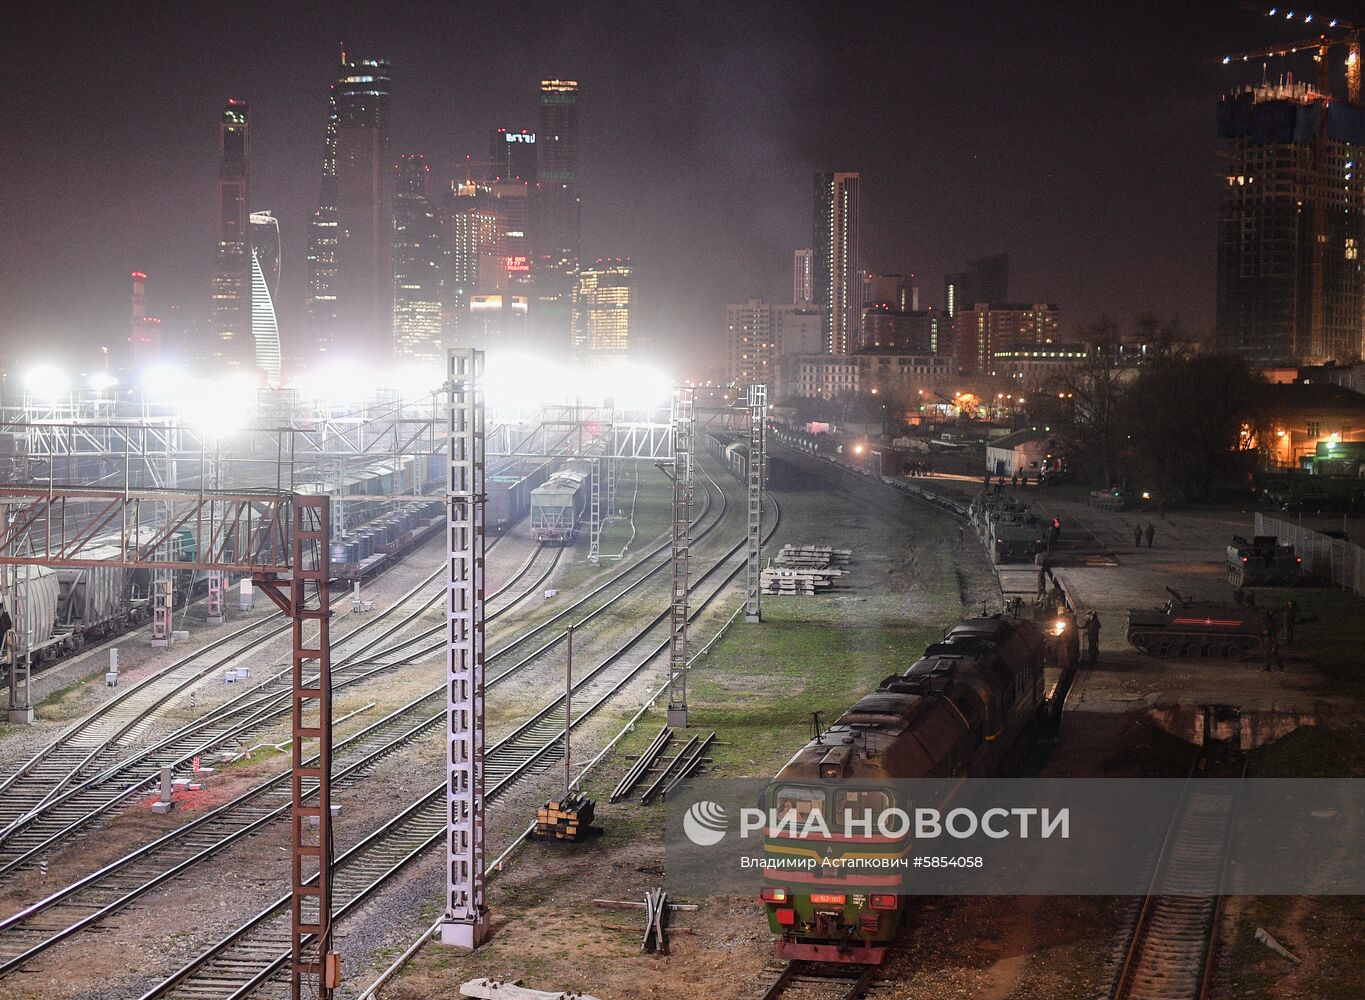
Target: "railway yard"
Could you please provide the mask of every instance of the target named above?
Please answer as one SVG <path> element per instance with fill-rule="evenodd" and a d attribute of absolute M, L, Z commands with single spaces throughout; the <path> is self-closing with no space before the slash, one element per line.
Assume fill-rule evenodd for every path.
<path fill-rule="evenodd" d="M 581 529 L 598 487 L 589 463 L 526 463 L 501 472 L 486 554 L 486 834 L 490 938 L 472 953 L 438 943 L 446 862 L 446 536 L 430 513 L 393 528 L 381 566 L 357 543 L 334 560 L 354 573 L 332 591 L 332 945 L 344 963 L 338 996 L 416 1000 L 457 995 L 461 984 L 484 977 L 605 999 L 645 997 L 1145 998 L 1347 997 L 1365 995 L 1365 973 L 1356 954 L 1365 913 L 1356 896 L 1255 897 L 1207 889 L 1197 896 L 936 896 L 911 899 L 884 965 L 870 969 L 775 957 L 769 904 L 744 894 L 669 900 L 666 953 L 641 953 L 643 899 L 667 882 L 663 804 L 640 794 L 690 761 L 706 778 L 772 778 L 811 737 L 815 713 L 827 724 L 910 666 L 955 623 L 1035 600 L 1036 565 L 995 565 L 965 514 L 982 487 L 974 472 L 875 477 L 812 452 L 777 431 L 771 435 L 762 522 L 765 559 L 796 546 L 770 573 L 761 623 L 745 621 L 747 487 L 722 434 L 696 451 L 689 565 L 688 727 L 662 736 L 670 690 L 670 475 L 648 456 L 617 460 L 609 516 L 596 537 Z M 224 623 L 210 624 L 205 600 L 189 600 L 174 616 L 187 635 L 167 648 L 149 646 L 145 626 L 74 647 L 33 674 L 34 724 L 0 726 L 0 995 L 16 1000 L 289 997 L 291 622 L 259 596 L 250 611 L 229 600 Z M 1093 508 L 1078 489 L 1018 495 L 1021 505 L 1064 526 L 1046 569 L 1072 613 L 1100 615 L 1099 664 L 1067 674 L 1050 661 L 1039 688 L 1064 706 L 1059 741 L 1027 750 L 1021 772 L 1036 777 L 1359 777 L 1365 770 L 1365 719 L 1352 651 L 1365 624 L 1358 598 L 1328 587 L 1260 588 L 1262 606 L 1297 602 L 1302 623 L 1280 670 L 1263 671 L 1261 660 L 1148 656 L 1124 634 L 1128 610 L 1163 605 L 1165 590 L 1230 603 L 1223 558 L 1229 535 L 1252 532 L 1247 510 L 1162 511 L 1154 545 L 1133 547 L 1134 513 Z M 566 841 L 527 838 L 538 810 L 563 792 L 565 720 L 572 730 L 570 773 L 596 805 L 593 834 Z M 1188 844 L 1222 837 L 1188 803 L 1172 827 L 1194 831 L 1160 862 L 1162 869 L 1201 884 Z M 1205 740 L 1207 705 L 1235 708 L 1236 745 Z M 817 589 L 779 583 L 809 577 L 832 557 Z M 572 628 L 572 697 L 564 699 L 568 629 Z M 109 648 L 119 648 L 117 685 L 105 684 Z M 1292 962 L 1256 939 L 1259 928 L 1293 956 Z M 167 797 L 160 787 L 166 769 L 181 779 Z M 316 779 L 300 794 L 316 802 Z"/>

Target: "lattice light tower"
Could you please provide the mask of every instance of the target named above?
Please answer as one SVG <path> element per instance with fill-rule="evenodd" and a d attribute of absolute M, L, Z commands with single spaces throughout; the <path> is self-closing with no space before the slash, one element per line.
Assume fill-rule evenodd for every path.
<path fill-rule="evenodd" d="M 751 384 L 748 393 L 749 429 L 747 476 L 748 495 L 746 621 L 754 624 L 761 621 L 761 584 L 763 472 L 765 456 L 765 433 L 767 398 L 767 386 L 763 384 Z"/>
<path fill-rule="evenodd" d="M 672 525 L 671 537 L 672 571 L 672 601 L 670 613 L 670 659 L 668 725 L 686 728 L 688 721 L 686 678 L 688 664 L 689 560 L 691 515 L 693 491 L 694 390 L 688 387 L 675 389 L 672 435 L 673 464 Z"/>
<path fill-rule="evenodd" d="M 485 441 L 483 383 L 484 353 L 471 349 L 451 349 L 448 354 L 447 593 L 447 900 L 441 927 L 442 943 L 470 949 L 477 948 L 487 936 L 490 917 L 485 898 L 484 845 L 484 761 Z"/>

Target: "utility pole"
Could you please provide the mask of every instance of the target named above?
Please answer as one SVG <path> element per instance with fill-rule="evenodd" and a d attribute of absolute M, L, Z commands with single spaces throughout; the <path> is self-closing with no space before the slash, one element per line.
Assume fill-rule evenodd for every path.
<path fill-rule="evenodd" d="M 670 614 L 670 667 L 667 724 L 674 727 L 686 728 L 688 721 L 686 678 L 688 665 L 689 563 L 693 475 L 694 389 L 680 386 L 675 392 L 672 432 L 672 519 L 671 542 L 672 594 Z"/>
<path fill-rule="evenodd" d="M 750 385 L 748 395 L 749 431 L 747 473 L 748 492 L 746 622 L 753 623 L 761 622 L 762 509 L 767 387 L 758 383 Z"/>
<path fill-rule="evenodd" d="M 442 943 L 475 950 L 487 937 L 490 917 L 485 898 L 484 854 L 485 628 L 485 495 L 484 352 L 471 349 L 451 349 L 448 353 L 447 549 L 449 574 L 447 580 L 447 812 L 446 907 L 440 930 Z"/>
<path fill-rule="evenodd" d="M 574 628 L 572 624 L 566 628 L 566 641 L 567 651 L 565 681 L 565 724 L 564 735 L 565 799 L 570 795 L 572 783 L 571 776 L 571 733 L 572 719 L 571 712 L 573 661 L 573 634 Z"/>

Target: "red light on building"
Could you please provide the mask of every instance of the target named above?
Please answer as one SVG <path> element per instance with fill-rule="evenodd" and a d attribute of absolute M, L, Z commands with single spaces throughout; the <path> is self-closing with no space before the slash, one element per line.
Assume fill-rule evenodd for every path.
<path fill-rule="evenodd" d="M 130 276 L 134 281 L 146 281 L 147 277 L 146 273 L 139 271 L 133 271 Z"/>
<path fill-rule="evenodd" d="M 519 255 L 517 256 L 506 256 L 504 259 L 506 273 L 526 273 L 530 271 L 528 257 Z"/>

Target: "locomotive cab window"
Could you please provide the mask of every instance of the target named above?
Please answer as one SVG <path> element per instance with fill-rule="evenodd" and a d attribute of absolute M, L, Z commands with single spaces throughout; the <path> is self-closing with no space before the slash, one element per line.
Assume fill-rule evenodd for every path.
<path fill-rule="evenodd" d="M 826 803 L 826 795 L 823 789 L 806 787 L 784 786 L 773 795 L 773 804 L 778 822 L 790 822 L 794 815 L 798 823 L 804 824 L 812 814 L 823 814 Z"/>

